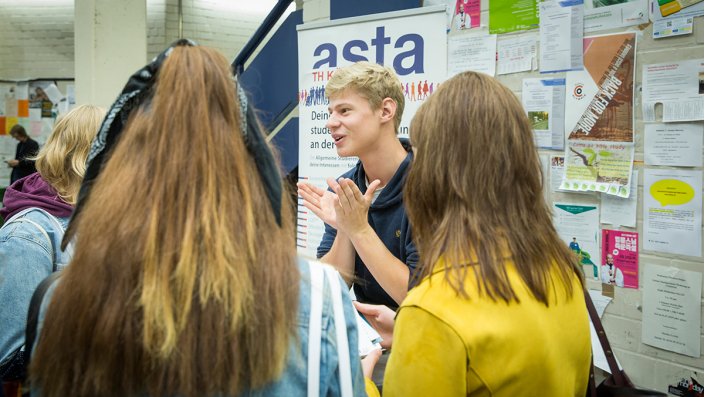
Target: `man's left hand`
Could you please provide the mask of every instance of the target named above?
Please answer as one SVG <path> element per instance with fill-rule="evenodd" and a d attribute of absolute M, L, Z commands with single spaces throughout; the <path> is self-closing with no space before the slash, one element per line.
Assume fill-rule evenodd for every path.
<path fill-rule="evenodd" d="M 350 179 L 344 178 L 340 178 L 337 182 L 333 180 L 328 181 L 330 187 L 334 190 L 337 195 L 337 202 L 335 206 L 336 217 L 339 229 L 349 236 L 353 236 L 366 230 L 370 227 L 367 218 L 368 211 L 373 199 L 375 191 L 380 184 L 379 179 L 371 182 L 364 195 L 362 193 L 354 182 Z"/>
<path fill-rule="evenodd" d="M 19 164 L 19 160 L 15 159 L 11 159 L 6 161 L 9 167 L 13 167 L 13 168 L 18 166 Z"/>

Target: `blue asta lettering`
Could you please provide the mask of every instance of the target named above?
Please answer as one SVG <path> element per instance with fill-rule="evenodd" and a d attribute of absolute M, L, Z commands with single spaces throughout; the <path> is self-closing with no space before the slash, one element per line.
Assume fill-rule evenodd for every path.
<path fill-rule="evenodd" d="M 398 53 L 394 56 L 393 63 L 393 67 L 398 75 L 402 76 L 414 73 L 424 73 L 424 41 L 421 35 L 411 33 L 400 36 L 394 43 L 394 48 L 399 49 L 404 49 L 405 44 L 409 42 L 413 45 L 410 49 Z M 323 66 L 331 68 L 337 67 L 338 61 L 338 48 L 332 43 L 324 43 L 315 48 L 313 56 L 318 57 L 323 57 L 314 62 L 313 69 L 317 69 Z M 342 58 L 348 62 L 368 61 L 367 52 L 370 50 L 366 41 L 355 39 L 348 42 L 343 46 L 342 53 Z M 385 50 L 386 45 L 391 43 L 391 37 L 385 35 L 385 30 L 384 26 L 376 27 L 376 36 L 370 40 L 370 45 L 375 49 L 375 62 L 379 64 L 384 64 Z M 411 66 L 405 67 L 403 62 L 407 59 L 411 59 Z"/>

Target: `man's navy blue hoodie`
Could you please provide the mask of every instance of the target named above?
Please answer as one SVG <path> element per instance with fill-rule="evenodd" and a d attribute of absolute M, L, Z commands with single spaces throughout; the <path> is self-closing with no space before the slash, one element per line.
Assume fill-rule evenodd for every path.
<path fill-rule="evenodd" d="M 412 240 L 411 229 L 403 203 L 403 188 L 413 156 L 409 142 L 405 139 L 399 139 L 408 153 L 394 175 L 368 210 L 368 222 L 389 251 L 409 267 L 410 279 L 413 274 L 419 259 L 417 250 Z M 364 264 L 357 253 L 355 259 L 355 270 L 354 291 L 358 300 L 365 303 L 382 304 L 396 310 L 399 304 L 385 292 Z M 340 177 L 352 179 L 363 193 L 367 190 L 366 181 L 366 175 L 362 164 L 359 160 L 356 166 Z M 317 257 L 321 259 L 331 248 L 337 233 L 335 229 L 326 224 L 322 240 L 317 250 Z"/>

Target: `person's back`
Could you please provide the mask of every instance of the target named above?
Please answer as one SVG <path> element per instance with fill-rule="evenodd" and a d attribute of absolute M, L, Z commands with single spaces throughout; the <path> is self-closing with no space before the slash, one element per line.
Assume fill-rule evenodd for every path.
<path fill-rule="evenodd" d="M 468 299 L 459 299 L 457 293 L 445 280 L 442 268 L 410 291 L 399 312 L 395 326 L 394 343 L 404 346 L 417 345 L 418 349 L 401 349 L 390 357 L 385 378 L 389 379 L 385 386 L 392 396 L 459 395 L 508 397 L 534 394 L 530 391 L 541 391 L 540 396 L 551 397 L 584 396 L 590 361 L 590 337 L 580 281 L 576 275 L 573 284 L 573 293 L 568 297 L 562 287 L 549 289 L 550 302 L 548 306 L 532 297 L 510 261 L 507 265 L 508 277 L 519 302 L 494 301 L 477 289 L 478 281 L 474 271 L 469 269 L 465 282 Z M 447 373 L 445 378 L 429 379 L 428 383 L 408 383 L 406 376 L 397 376 L 395 370 L 409 366 L 419 360 L 428 360 L 427 365 L 434 365 L 439 373 Z M 553 273 L 550 286 L 560 285 L 559 277 Z M 424 378 L 424 373 L 419 371 L 418 377 Z M 419 333 L 418 328 L 428 332 Z"/>
<path fill-rule="evenodd" d="M 25 129 L 21 125 L 17 124 L 12 127 L 10 131 L 11 136 L 18 141 L 16 148 L 15 158 L 7 161 L 8 166 L 12 167 L 11 176 L 10 180 L 11 184 L 37 171 L 33 157 L 38 154 L 39 148 L 38 143 L 29 137 Z"/>
<path fill-rule="evenodd" d="M 30 376 L 35 394 L 45 396 L 186 396 L 301 395 L 306 392 L 307 354 L 302 348 L 315 312 L 308 316 L 311 286 L 305 264 L 297 266 L 293 217 L 276 163 L 246 97 L 234 81 L 228 60 L 215 50 L 201 47 L 182 39 L 146 67 L 134 74 L 111 110 L 94 143 L 79 201 L 65 238 L 75 242 L 74 257 L 51 294 L 37 346 L 32 357 Z M 365 393 L 356 352 L 357 338 L 351 303 L 336 273 L 345 318 L 338 328 L 331 319 L 333 305 L 323 304 L 320 357 L 316 357 L 323 393 L 334 396 L 342 393 L 335 377 L 347 374 L 354 395 Z M 350 374 L 341 373 L 337 362 L 343 354 L 351 361 Z M 344 334 L 350 347 L 338 354 L 339 340 Z"/>
<path fill-rule="evenodd" d="M 61 241 L 79 189 L 90 144 L 98 129 L 104 113 L 103 109 L 88 105 L 83 105 L 71 111 L 58 121 L 36 161 L 39 172 L 26 176 L 9 187 L 5 193 L 0 214 L 6 221 L 0 231 L 0 301 L 4 302 L 0 307 L 0 360 L 0 377 L 7 380 L 17 377 L 23 363 L 22 353 L 27 312 L 33 291 L 42 279 L 69 262 L 69 253 L 60 250 Z"/>
<path fill-rule="evenodd" d="M 410 291 L 397 314 L 391 355 L 385 373 L 384 396 L 464 395 L 501 397 L 526 396 L 568 397 L 585 395 L 590 371 L 591 353 L 589 323 L 583 292 L 583 275 L 574 255 L 559 237 L 552 223 L 551 212 L 542 195 L 541 167 L 528 118 L 515 95 L 495 79 L 475 72 L 463 72 L 446 81 L 419 109 L 412 120 L 410 137 L 417 152 L 403 193 L 409 218 L 418 242 L 420 284 Z"/>

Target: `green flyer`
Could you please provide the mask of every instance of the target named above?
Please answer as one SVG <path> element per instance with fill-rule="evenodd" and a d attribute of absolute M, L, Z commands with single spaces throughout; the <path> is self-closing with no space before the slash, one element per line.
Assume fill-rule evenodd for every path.
<path fill-rule="evenodd" d="M 534 29 L 539 27 L 539 17 L 538 13 L 537 0 L 493 0 L 489 2 L 489 28 L 490 34 L 500 34 L 523 30 Z"/>

